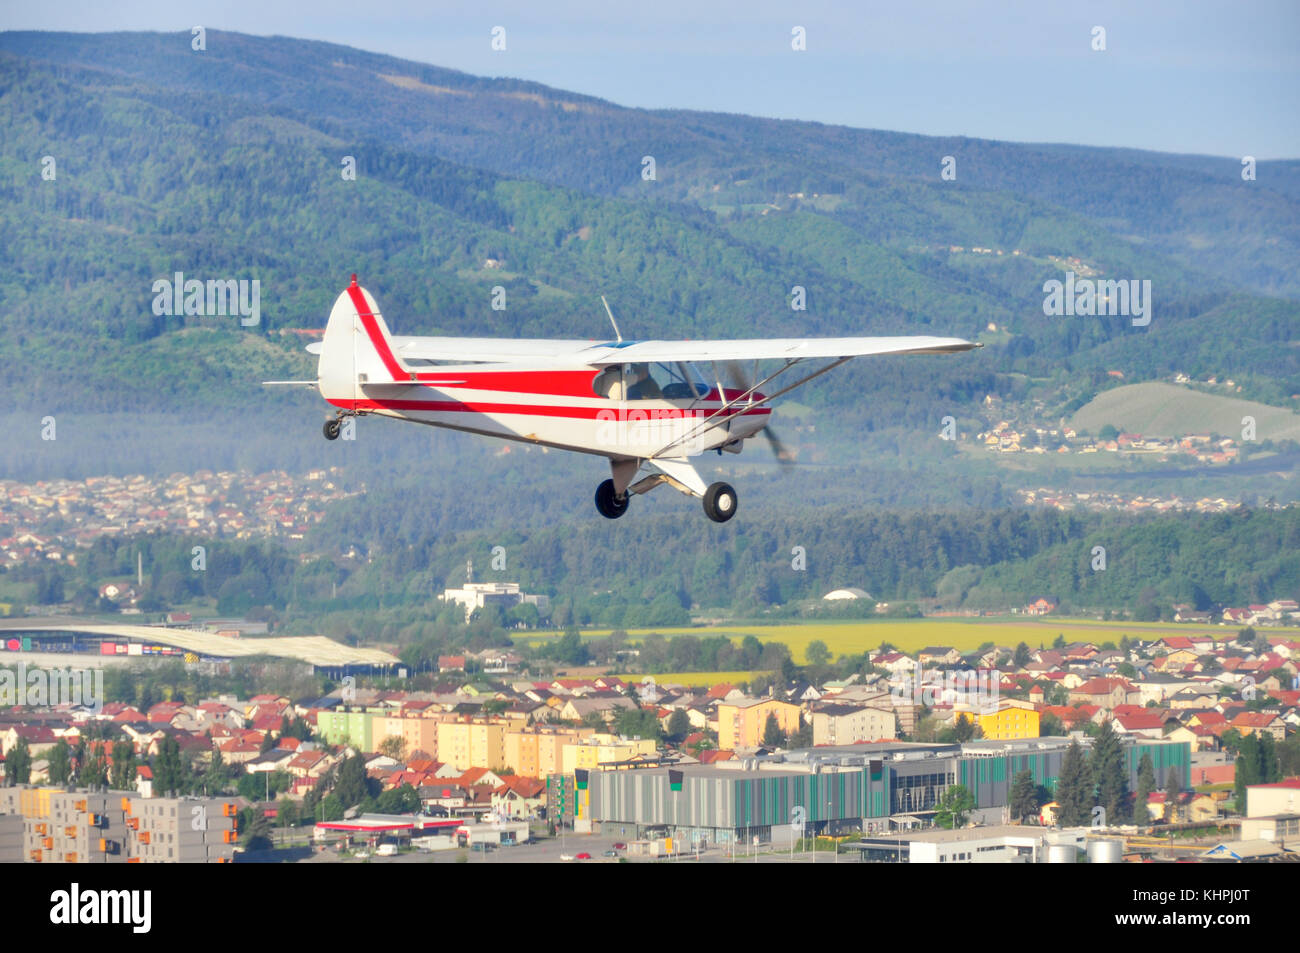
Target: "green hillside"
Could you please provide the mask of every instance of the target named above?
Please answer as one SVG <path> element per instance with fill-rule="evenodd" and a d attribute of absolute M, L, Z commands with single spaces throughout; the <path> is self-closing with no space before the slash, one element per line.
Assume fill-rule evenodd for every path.
<path fill-rule="evenodd" d="M 1300 414 L 1285 409 L 1181 386 L 1158 382 L 1144 382 L 1104 391 L 1077 412 L 1070 422 L 1076 428 L 1096 435 L 1108 423 L 1124 431 L 1159 437 L 1172 437 L 1198 433 L 1225 435 L 1240 439 L 1243 418 L 1249 416 L 1255 419 L 1257 440 L 1300 440 Z"/>
<path fill-rule="evenodd" d="M 1260 162 L 1257 182 L 1242 183 L 1238 159 L 1165 155 L 1134 150 L 1007 143 L 958 137 L 933 137 L 723 114 L 626 108 L 602 100 L 519 80 L 490 79 L 321 42 L 247 36 L 208 30 L 206 51 L 195 54 L 187 33 L 120 34 L 0 33 L 0 49 L 36 60 L 116 75 L 163 105 L 184 94 L 240 100 L 254 112 L 290 117 L 345 139 L 366 139 L 517 177 L 564 185 L 590 193 L 709 205 L 770 203 L 798 193 L 836 197 L 836 212 L 855 217 L 873 242 L 895 242 L 918 230 L 935 243 L 996 246 L 1017 231 L 1015 216 L 982 215 L 977 202 L 956 230 L 942 227 L 948 216 L 917 205 L 904 218 L 878 206 L 881 188 L 911 181 L 940 187 L 945 197 L 972 191 L 1004 193 L 1074 212 L 1223 283 L 1269 294 L 1300 295 L 1300 279 L 1293 266 L 1300 248 L 1300 165 L 1294 162 Z M 949 154 L 959 161 L 956 182 L 939 183 L 940 158 Z M 641 157 L 655 155 L 658 174 L 653 184 L 641 180 Z"/>

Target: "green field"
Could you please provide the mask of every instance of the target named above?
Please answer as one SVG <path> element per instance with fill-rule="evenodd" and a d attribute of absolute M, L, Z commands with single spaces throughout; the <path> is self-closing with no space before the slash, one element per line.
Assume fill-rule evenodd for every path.
<path fill-rule="evenodd" d="M 1108 423 L 1124 431 L 1155 437 L 1172 437 L 1195 433 L 1213 433 L 1241 439 L 1243 416 L 1255 417 L 1257 440 L 1300 439 L 1300 415 L 1286 409 L 1224 395 L 1207 393 L 1187 387 L 1158 382 L 1143 382 L 1104 391 L 1079 410 L 1072 419 L 1071 426 L 1095 435 Z"/>
<path fill-rule="evenodd" d="M 766 626 L 746 625 L 627 630 L 633 640 L 655 632 L 669 638 L 679 635 L 713 636 L 726 635 L 738 641 L 751 633 L 764 642 L 773 641 L 786 643 L 798 664 L 806 662 L 805 650 L 811 641 L 824 641 L 833 656 L 858 654 L 879 647 L 885 640 L 908 654 L 929 646 L 949 646 L 966 653 L 988 642 L 1011 649 L 1022 640 L 1032 648 L 1049 645 L 1061 634 L 1067 642 L 1090 641 L 1098 644 L 1111 641 L 1117 644 L 1124 636 L 1150 638 L 1162 635 L 1212 634 L 1219 638 L 1236 631 L 1233 627 L 1213 625 L 1205 626 L 1168 623 L 1112 622 L 1082 619 L 1025 619 L 1003 617 L 978 619 L 934 619 L 793 623 Z M 537 644 L 560 635 L 558 631 L 519 638 L 522 643 Z M 611 629 L 586 630 L 581 635 L 585 642 L 609 636 Z M 1300 636 L 1300 628 L 1268 628 L 1269 635 Z"/>

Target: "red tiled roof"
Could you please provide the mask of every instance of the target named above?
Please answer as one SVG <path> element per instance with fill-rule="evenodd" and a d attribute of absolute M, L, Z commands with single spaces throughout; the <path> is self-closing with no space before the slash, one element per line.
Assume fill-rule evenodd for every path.
<path fill-rule="evenodd" d="M 536 798 L 545 791 L 546 784 L 539 779 L 522 776 L 512 776 L 502 777 L 502 785 L 497 788 L 495 793 L 500 794 L 507 790 L 513 791 L 516 795 L 526 798 Z"/>
<path fill-rule="evenodd" d="M 1106 677 L 1099 677 L 1087 680 L 1073 691 L 1088 694 L 1108 694 L 1117 686 L 1128 692 L 1133 690 L 1132 685 L 1122 678 Z"/>
<path fill-rule="evenodd" d="M 1291 777 L 1278 782 L 1254 785 L 1249 785 L 1249 787 L 1271 788 L 1300 789 L 1300 777 Z"/>
<path fill-rule="evenodd" d="M 1146 730 L 1162 728 L 1165 720 L 1158 714 L 1141 713 L 1116 716 L 1116 721 L 1127 730 L 1131 731 L 1140 730 Z"/>

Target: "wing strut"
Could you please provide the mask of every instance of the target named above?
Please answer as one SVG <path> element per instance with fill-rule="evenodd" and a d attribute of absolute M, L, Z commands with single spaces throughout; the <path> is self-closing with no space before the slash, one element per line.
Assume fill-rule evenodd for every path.
<path fill-rule="evenodd" d="M 829 364 L 783 388 L 757 401 L 749 402 L 748 398 L 760 388 L 799 363 L 801 359 L 788 359 L 780 368 L 747 389 L 739 396 L 728 401 L 710 415 L 699 422 L 685 434 L 679 437 L 651 455 L 650 459 L 661 457 L 697 435 L 703 429 L 717 422 L 725 422 L 753 408 L 766 404 L 853 359 L 849 356 L 836 359 Z M 743 407 L 728 413 L 729 409 L 742 402 L 746 402 Z"/>

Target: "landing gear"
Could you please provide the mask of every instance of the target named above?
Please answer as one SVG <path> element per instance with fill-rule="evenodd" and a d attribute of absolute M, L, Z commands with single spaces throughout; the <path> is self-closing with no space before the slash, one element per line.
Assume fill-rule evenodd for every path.
<path fill-rule="evenodd" d="M 737 497 L 734 490 L 729 484 L 722 482 L 710 484 L 703 498 L 703 508 L 709 519 L 720 523 L 728 521 L 735 513 L 737 506 Z"/>
<path fill-rule="evenodd" d="M 326 439 L 332 441 L 339 438 L 341 430 L 341 419 L 330 419 L 325 422 L 323 426 L 323 434 Z"/>
<path fill-rule="evenodd" d="M 601 515 L 609 519 L 616 519 L 622 516 L 627 510 L 629 503 L 629 496 L 626 491 L 621 496 L 616 493 L 613 479 L 607 479 L 598 486 L 595 496 L 595 505 Z"/>

